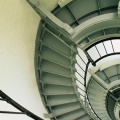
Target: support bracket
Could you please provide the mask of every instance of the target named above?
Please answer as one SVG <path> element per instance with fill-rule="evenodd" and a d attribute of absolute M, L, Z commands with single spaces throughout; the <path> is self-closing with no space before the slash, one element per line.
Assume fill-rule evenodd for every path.
<path fill-rule="evenodd" d="M 44 112 L 44 117 L 47 118 L 53 118 L 54 117 L 52 113 L 48 114 L 45 114 Z"/>
<path fill-rule="evenodd" d="M 40 16 L 46 23 L 52 26 L 58 30 L 63 34 L 66 36 L 68 36 L 70 39 L 72 37 L 74 33 L 74 29 L 66 23 L 65 23 L 60 20 L 55 16 L 46 8 L 37 0 L 27 0 L 27 1 L 31 6 Z"/>

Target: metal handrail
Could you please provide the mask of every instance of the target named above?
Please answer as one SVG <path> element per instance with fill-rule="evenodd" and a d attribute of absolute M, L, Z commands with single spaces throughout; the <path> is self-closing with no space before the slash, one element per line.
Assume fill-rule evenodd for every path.
<path fill-rule="evenodd" d="M 0 91 L 0 95 L 1 99 L 0 100 L 5 101 L 9 104 L 11 105 L 20 111 L 22 112 L 5 111 L 0 111 L 0 113 L 7 114 L 24 114 L 31 118 L 35 120 L 43 120 L 43 119 L 31 112 L 19 104 L 7 95 L 1 90 Z"/>
<path fill-rule="evenodd" d="M 86 61 L 88 62 L 84 61 L 84 59 L 80 56 L 79 52 L 75 55 L 78 55 L 80 59 L 82 58 L 83 63 L 85 66 L 86 67 L 85 70 L 83 69 L 80 63 L 76 60 L 76 63 L 84 73 L 84 76 L 83 76 L 80 74 L 82 73 L 77 70 L 78 75 L 81 77 L 81 80 L 79 79 L 76 79 L 76 81 L 77 81 L 81 84 L 79 85 L 81 86 L 77 85 L 78 90 L 80 93 L 80 97 L 84 107 L 87 112 L 91 117 L 91 118 L 96 119 L 96 118 L 100 120 L 99 116 L 96 114 L 89 101 L 87 94 L 86 77 L 87 79 L 88 68 L 90 64 L 90 61 Z M 80 81 L 83 80 L 84 80 L 84 83 L 83 83 Z"/>

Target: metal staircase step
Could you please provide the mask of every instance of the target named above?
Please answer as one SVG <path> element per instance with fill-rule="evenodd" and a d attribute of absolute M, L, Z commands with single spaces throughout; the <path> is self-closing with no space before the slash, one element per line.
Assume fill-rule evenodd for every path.
<path fill-rule="evenodd" d="M 101 119 L 107 120 L 111 120 L 111 119 L 106 112 L 105 114 L 99 115 Z"/>
<path fill-rule="evenodd" d="M 84 114 L 84 115 L 74 120 L 90 120 L 90 116 L 88 114 Z"/>
<path fill-rule="evenodd" d="M 42 60 L 43 62 L 43 60 L 51 62 L 51 63 L 59 65 L 66 68 L 70 69 L 70 67 L 64 64 L 59 62 L 56 60 L 52 60 L 52 59 L 40 56 L 40 57 Z"/>
<path fill-rule="evenodd" d="M 69 58 L 62 55 L 53 50 L 52 50 L 49 48 L 44 48 L 41 54 L 42 57 L 55 61 L 67 66 L 71 65 L 70 64 L 70 59 Z"/>
<path fill-rule="evenodd" d="M 104 93 L 97 89 L 95 89 L 95 88 L 90 86 L 88 90 L 89 92 L 90 94 L 90 92 L 94 94 L 95 95 L 105 96 L 106 94 L 106 92 L 104 92 Z"/>
<path fill-rule="evenodd" d="M 101 101 L 105 101 L 105 98 L 99 98 L 92 95 L 90 95 L 89 98 L 89 100 L 95 101 L 99 101 L 97 102 Z"/>
<path fill-rule="evenodd" d="M 53 109 L 53 113 L 55 116 L 59 116 L 65 114 L 76 110 L 81 109 L 80 103 L 78 102 L 74 102 L 76 103 L 70 103 L 62 105 L 57 106 L 53 106 L 52 109 Z"/>
<path fill-rule="evenodd" d="M 47 45 L 49 44 L 42 43 L 42 47 L 43 46 L 47 49 L 49 49 L 55 52 L 60 55 L 64 56 L 66 58 L 70 59 L 69 55 L 64 54 L 64 51 L 63 53 L 59 51 L 61 50 L 55 49 L 54 47 Z"/>
<path fill-rule="evenodd" d="M 107 111 L 105 109 L 97 111 L 98 114 L 101 115 L 107 114 Z"/>
<path fill-rule="evenodd" d="M 51 106 L 55 106 L 69 103 L 77 102 L 78 101 L 77 98 L 76 94 L 72 94 L 74 95 L 65 95 L 53 96 L 49 96 L 47 97 L 48 101 L 48 105 Z"/>
<path fill-rule="evenodd" d="M 90 92 L 92 91 L 87 91 L 88 94 L 91 94 L 89 95 L 93 97 L 96 96 L 97 98 L 104 99 L 106 95 L 101 95 L 101 96 L 98 94 Z"/>
<path fill-rule="evenodd" d="M 92 87 L 93 85 L 94 87 L 94 88 L 104 93 L 105 92 L 106 94 L 107 90 L 106 90 L 100 85 L 93 80 L 91 80 L 90 84 L 88 85 Z"/>
<path fill-rule="evenodd" d="M 41 69 L 43 71 L 49 71 L 55 73 L 53 72 L 60 74 L 62 74 L 68 76 L 71 74 L 71 70 L 62 66 L 55 64 L 51 62 L 43 60 L 45 61 L 42 62 Z"/>
<path fill-rule="evenodd" d="M 82 116 L 86 114 L 84 110 L 85 109 L 79 109 L 74 111 L 73 111 L 64 115 L 58 117 L 59 120 L 74 120 L 81 116 Z"/>
<path fill-rule="evenodd" d="M 103 106 L 95 106 L 93 107 L 94 109 L 100 111 L 98 110 L 102 111 L 100 110 L 105 110 L 107 109 Z"/>
<path fill-rule="evenodd" d="M 105 107 L 105 101 L 94 101 L 96 100 L 92 101 L 91 99 L 91 104 L 94 105 L 99 105 L 103 106 L 104 105 Z"/>
<path fill-rule="evenodd" d="M 60 83 L 62 84 L 56 83 L 54 83 L 50 82 L 52 83 L 48 82 L 47 83 L 45 82 L 43 83 L 42 81 L 43 84 L 47 85 L 51 85 L 62 86 L 60 87 L 65 86 L 75 86 L 72 84 L 65 84 L 63 83 L 64 84 Z"/>
<path fill-rule="evenodd" d="M 49 73 L 46 74 L 45 72 L 44 74 L 41 81 L 45 82 L 46 83 L 51 83 L 64 84 L 72 84 L 73 82 L 73 80 L 71 78 L 65 77 L 59 75 L 47 74 Z"/>
<path fill-rule="evenodd" d="M 89 82 L 87 93 L 88 93 L 88 97 L 91 105 L 94 110 L 99 117 L 103 120 L 111 120 L 107 112 L 106 107 L 106 99 L 107 91 L 101 86 L 96 82 L 92 80 Z"/>
<path fill-rule="evenodd" d="M 53 96 L 66 95 L 72 95 L 76 93 L 71 93 L 73 92 L 69 93 L 42 93 L 43 95 L 48 96 Z"/>
<path fill-rule="evenodd" d="M 44 93 L 49 95 L 50 93 L 51 95 L 54 94 L 52 95 L 56 94 L 60 95 L 65 94 L 73 94 L 74 92 L 74 87 L 68 86 L 64 86 L 50 85 L 45 85 L 44 91 L 46 92 Z M 61 88 L 62 86 L 62 90 Z"/>
<path fill-rule="evenodd" d="M 67 55 L 70 55 L 70 48 L 69 48 L 63 43 L 57 39 L 56 38 L 56 37 L 51 34 L 47 32 L 46 36 L 44 37 L 43 42 L 55 49 L 61 51 L 59 52 L 63 53 Z M 62 48 L 62 49 L 61 50 L 61 48 Z"/>
<path fill-rule="evenodd" d="M 58 72 L 47 70 L 43 70 L 45 69 L 41 70 L 42 73 L 46 73 L 56 75 L 66 77 L 71 78 L 71 74 L 67 75 L 69 74 L 63 74 L 65 73 L 61 74 L 62 73 Z"/>

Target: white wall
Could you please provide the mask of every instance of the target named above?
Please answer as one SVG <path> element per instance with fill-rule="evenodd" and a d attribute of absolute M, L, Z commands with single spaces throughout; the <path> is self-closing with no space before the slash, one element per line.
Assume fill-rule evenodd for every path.
<path fill-rule="evenodd" d="M 43 113 L 47 113 L 43 106 L 38 90 L 36 82 L 35 74 L 34 69 L 34 56 L 35 42 L 37 30 L 38 25 L 40 18 L 25 0 L 0 0 L 0 89 L 3 91 L 12 98 L 23 106 L 28 109 L 32 112 L 43 118 Z M 9 116 L 11 115 L 4 115 L 3 117 L 1 113 L 0 116 L 0 120 L 4 119 L 5 120 L 16 120 L 21 120 L 18 118 L 13 118 Z M 53 6 L 48 5 L 49 9 L 52 9 Z M 56 5 L 56 0 L 53 0 L 54 5 Z M 43 0 L 44 5 L 46 1 L 47 0 Z M 22 119 L 25 120 L 29 120 L 26 118 Z M 3 106 L 5 108 L 8 110 L 8 108 Z M 51 2 L 49 3 L 53 5 Z M 1 106 L 0 110 L 2 110 Z"/>

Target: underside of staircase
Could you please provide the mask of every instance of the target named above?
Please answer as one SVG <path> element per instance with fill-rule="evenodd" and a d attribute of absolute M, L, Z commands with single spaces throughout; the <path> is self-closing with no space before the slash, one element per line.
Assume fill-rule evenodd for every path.
<path fill-rule="evenodd" d="M 105 48 L 104 41 L 111 39 L 120 38 L 120 31 L 119 8 L 119 0 L 76 0 L 70 1 L 65 4 L 60 4 L 54 9 L 50 12 L 44 7 L 36 0 L 27 0 L 36 12 L 40 15 L 41 19 L 38 29 L 36 40 L 35 55 L 35 69 L 37 82 L 40 93 L 45 107 L 48 112 L 49 113 L 44 116 L 53 120 L 117 120 L 116 114 L 118 110 L 119 97 L 118 93 L 119 93 L 118 87 L 120 75 L 119 71 L 120 69 L 120 65 L 118 64 L 110 66 L 102 70 L 98 70 L 94 72 L 89 71 L 90 66 L 97 67 L 96 63 L 104 58 L 113 54 L 120 54 L 116 53 L 109 54 Z M 89 53 L 89 52 L 92 47 L 96 47 L 97 52 L 99 53 L 99 57 L 95 61 Z M 106 50 L 106 54 L 102 56 L 98 51 L 96 44 L 102 43 L 105 50 Z M 89 78 L 86 77 L 89 73 Z"/>

